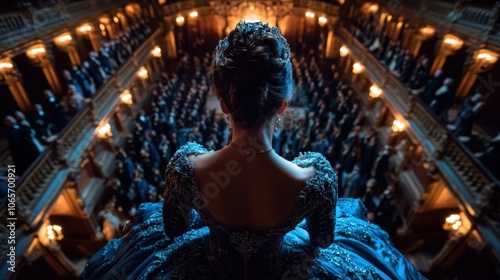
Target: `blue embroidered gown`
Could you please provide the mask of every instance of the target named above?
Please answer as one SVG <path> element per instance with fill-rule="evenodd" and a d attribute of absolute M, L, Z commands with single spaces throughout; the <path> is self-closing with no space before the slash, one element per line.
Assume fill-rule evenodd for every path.
<path fill-rule="evenodd" d="M 392 244 L 386 232 L 366 220 L 366 209 L 358 199 L 337 199 L 337 178 L 327 160 L 318 153 L 303 153 L 292 162 L 301 167 L 315 166 L 315 176 L 308 180 L 306 186 L 299 194 L 296 207 L 292 215 L 277 226 L 257 231 L 250 231 L 231 228 L 218 223 L 203 206 L 192 164 L 187 155 L 209 153 L 198 144 L 189 143 L 178 149 L 166 170 L 167 192 L 164 202 L 142 204 L 133 219 L 127 226 L 123 237 L 112 240 L 88 261 L 81 279 L 371 279 L 425 279 L 416 269 Z"/>

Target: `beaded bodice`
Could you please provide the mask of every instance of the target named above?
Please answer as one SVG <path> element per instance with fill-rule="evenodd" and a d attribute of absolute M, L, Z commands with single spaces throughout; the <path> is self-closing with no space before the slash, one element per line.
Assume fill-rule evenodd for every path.
<path fill-rule="evenodd" d="M 165 173 L 166 179 L 165 199 L 163 207 L 163 216 L 166 234 L 170 237 L 179 236 L 188 230 L 193 223 L 198 222 L 193 220 L 192 210 L 197 211 L 203 222 L 210 229 L 205 250 L 208 259 L 214 267 L 220 270 L 221 274 L 240 279 L 261 278 L 265 275 L 272 275 L 280 270 L 282 264 L 287 262 L 294 244 L 284 244 L 284 236 L 304 220 L 310 239 L 309 249 L 312 255 L 318 246 L 324 248 L 329 246 L 333 241 L 335 222 L 335 207 L 337 199 L 337 178 L 329 163 L 321 154 L 309 152 L 302 154 L 293 161 L 300 167 L 314 166 L 316 171 L 314 176 L 307 180 L 306 187 L 299 193 L 294 211 L 289 217 L 276 226 L 256 231 L 236 229 L 223 225 L 210 215 L 204 204 L 203 199 L 199 191 L 197 179 L 194 175 L 194 164 L 188 159 L 189 155 L 210 153 L 197 143 L 188 143 L 179 149 L 173 157 Z"/>

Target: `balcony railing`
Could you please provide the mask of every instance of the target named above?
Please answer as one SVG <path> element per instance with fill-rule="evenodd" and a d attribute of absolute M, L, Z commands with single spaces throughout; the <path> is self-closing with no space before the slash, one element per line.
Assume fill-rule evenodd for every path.
<path fill-rule="evenodd" d="M 477 36 L 477 32 L 486 32 L 490 31 L 492 35 L 497 35 L 499 30 L 495 30 L 494 24 L 499 21 L 500 14 L 494 8 L 490 10 L 474 7 L 466 6 L 469 4 L 460 5 L 456 5 L 452 3 L 440 1 L 398 1 L 386 0 L 372 0 L 387 7 L 388 12 L 395 14 L 403 13 L 408 20 L 417 20 L 418 23 L 420 19 L 429 24 L 438 25 L 448 25 L 456 27 L 455 32 L 462 32 L 466 35 L 473 37 Z M 491 40 L 500 41 L 499 37 L 486 38 Z"/>
<path fill-rule="evenodd" d="M 371 81 L 379 85 L 384 93 L 381 97 L 392 111 L 404 115 L 409 123 L 408 132 L 423 148 L 429 161 L 433 161 L 451 188 L 463 205 L 472 219 L 477 221 L 478 227 L 496 252 L 500 252 L 500 209 L 497 205 L 500 201 L 500 186 L 499 182 L 478 159 L 439 122 L 436 118 L 421 101 L 413 97 L 402 83 L 365 48 L 359 41 L 344 28 L 340 28 L 339 36 L 351 51 L 352 56 L 365 65 L 365 72 Z"/>
<path fill-rule="evenodd" d="M 82 109 L 70 122 L 60 134 L 59 138 L 46 149 L 16 183 L 16 228 L 29 233 L 37 228 L 43 220 L 51 203 L 55 201 L 60 193 L 67 179 L 73 172 L 78 173 L 78 165 L 96 140 L 95 131 L 99 122 L 112 112 L 111 108 L 115 107 L 119 101 L 119 97 L 123 90 L 129 88 L 136 72 L 147 62 L 151 51 L 159 40 L 162 31 L 158 29 L 149 37 L 107 82 L 99 91 L 89 104 Z M 0 234 L 8 233 L 6 226 L 7 216 L 7 209 L 3 208 L 0 217 L 2 223 L 0 227 Z M 8 248 L 0 245 L 1 260 L 5 265 Z M 15 237 L 19 237 L 22 233 L 18 233 Z M 17 257 L 22 255 L 16 252 Z"/>
<path fill-rule="evenodd" d="M 8 50 L 14 47 L 35 39 L 39 36 L 41 31 L 46 32 L 48 27 L 56 25 L 66 26 L 84 19 L 90 13 L 110 9 L 130 1 L 122 0 L 118 1 L 108 0 L 83 0 L 85 1 L 73 2 L 62 5 L 55 5 L 36 8 L 27 8 L 23 11 L 0 14 L 0 53 Z"/>

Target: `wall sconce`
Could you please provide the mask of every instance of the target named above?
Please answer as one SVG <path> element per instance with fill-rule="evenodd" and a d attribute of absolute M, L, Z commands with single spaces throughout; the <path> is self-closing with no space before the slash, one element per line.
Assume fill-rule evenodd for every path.
<path fill-rule="evenodd" d="M 60 240 L 64 237 L 62 233 L 62 227 L 58 225 L 48 225 L 46 228 L 46 233 L 49 240 L 49 242 L 54 243 L 58 240 Z"/>
<path fill-rule="evenodd" d="M 178 26 L 183 26 L 185 22 L 185 18 L 182 16 L 180 16 L 176 18 L 176 22 Z"/>
<path fill-rule="evenodd" d="M 305 16 L 309 18 L 314 18 L 315 16 L 316 15 L 312 12 L 309 11 L 305 13 Z"/>
<path fill-rule="evenodd" d="M 322 27 L 324 27 L 325 26 L 327 22 L 327 18 L 322 16 L 318 18 L 318 24 Z"/>
<path fill-rule="evenodd" d="M 463 41 L 459 38 L 451 34 L 448 34 L 444 36 L 443 43 L 444 45 L 453 51 L 456 51 L 460 49 L 463 45 Z"/>
<path fill-rule="evenodd" d="M 486 49 L 482 49 L 478 51 L 475 58 L 476 58 L 476 60 L 484 62 L 490 64 L 495 64 L 498 60 L 499 55 Z"/>
<path fill-rule="evenodd" d="M 196 18 L 198 16 L 198 12 L 197 11 L 193 11 L 189 13 L 189 16 L 192 18 Z"/>
<path fill-rule="evenodd" d="M 102 139 L 106 139 L 111 137 L 112 135 L 111 128 L 109 123 L 106 124 L 102 126 L 98 129 L 98 137 Z"/>
<path fill-rule="evenodd" d="M 72 40 L 72 38 L 70 34 L 69 33 L 65 33 L 55 38 L 54 41 L 56 45 L 63 48 L 69 45 Z"/>
<path fill-rule="evenodd" d="M 355 74 L 359 74 L 363 72 L 364 71 L 364 67 L 361 63 L 357 62 L 353 64 L 353 67 L 352 72 Z"/>
<path fill-rule="evenodd" d="M 77 31 L 82 34 L 88 34 L 91 30 L 92 32 L 93 27 L 89 24 L 87 23 L 85 24 L 84 24 L 79 27 L 78 27 Z"/>
<path fill-rule="evenodd" d="M 377 12 L 379 8 L 380 7 L 376 4 L 373 4 L 369 6 L 369 11 L 372 13 L 377 13 Z"/>
<path fill-rule="evenodd" d="M 427 27 L 420 28 L 419 32 L 423 37 L 427 39 L 433 37 L 435 33 L 435 29 L 434 28 L 430 26 L 425 26 Z"/>
<path fill-rule="evenodd" d="M 46 50 L 44 45 L 42 44 L 37 44 L 31 47 L 26 51 L 26 55 L 31 59 L 40 59 L 46 54 Z"/>
<path fill-rule="evenodd" d="M 398 120 L 394 120 L 392 125 L 391 129 L 394 133 L 398 133 L 404 131 L 405 125 L 404 123 Z"/>
<path fill-rule="evenodd" d="M 129 90 L 125 90 L 121 95 L 120 98 L 121 102 L 124 104 L 130 105 L 133 104 L 133 99 L 131 94 Z"/>
<path fill-rule="evenodd" d="M 137 75 L 140 79 L 145 80 L 148 78 L 148 73 L 147 69 L 143 66 L 142 66 L 137 73 Z"/>
<path fill-rule="evenodd" d="M 344 44 L 342 47 L 341 45 L 340 51 L 339 49 L 340 55 L 341 57 L 345 57 L 349 54 L 349 50 Z"/>
<path fill-rule="evenodd" d="M 1 73 L 5 71 L 11 71 L 9 70 L 13 69 L 13 64 L 11 62 L 5 61 L 0 61 L 0 73 Z"/>
<path fill-rule="evenodd" d="M 445 223 L 443 225 L 443 229 L 449 231 L 453 232 L 458 230 L 462 225 L 461 218 L 459 214 L 452 214 L 445 219 Z"/>
<path fill-rule="evenodd" d="M 377 98 L 381 95 L 383 91 L 376 85 L 372 85 L 370 88 L 369 96 L 372 98 Z"/>
<path fill-rule="evenodd" d="M 159 46 L 155 46 L 155 47 L 151 52 L 151 53 L 154 57 L 158 57 L 158 58 L 162 56 L 161 52 L 161 48 Z"/>
<path fill-rule="evenodd" d="M 388 22 L 392 21 L 392 17 L 393 19 L 392 15 L 388 15 L 387 18 L 387 20 Z"/>
<path fill-rule="evenodd" d="M 135 13 L 135 10 L 132 4 L 128 5 L 127 5 L 125 9 L 126 9 L 127 12 L 131 14 Z"/>
<path fill-rule="evenodd" d="M 116 16 L 114 16 L 113 19 L 114 22 L 117 23 L 119 22 L 119 18 Z"/>
<path fill-rule="evenodd" d="M 102 23 L 106 24 L 110 23 L 110 21 L 109 17 L 105 16 L 103 18 L 102 16 L 99 20 L 101 24 Z"/>

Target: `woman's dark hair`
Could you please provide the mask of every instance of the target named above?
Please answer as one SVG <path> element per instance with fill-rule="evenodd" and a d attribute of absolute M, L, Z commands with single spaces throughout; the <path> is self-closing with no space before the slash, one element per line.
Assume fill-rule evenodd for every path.
<path fill-rule="evenodd" d="M 220 41 L 216 49 L 216 54 L 213 63 L 213 83 L 216 94 L 224 103 L 231 115 L 236 126 L 243 128 L 250 128 L 259 126 L 263 124 L 276 114 L 283 101 L 290 99 L 293 91 L 293 81 L 290 57 L 290 49 L 286 40 L 280 33 L 278 27 L 269 27 L 268 24 L 240 22 L 232 32 L 227 37 Z"/>

